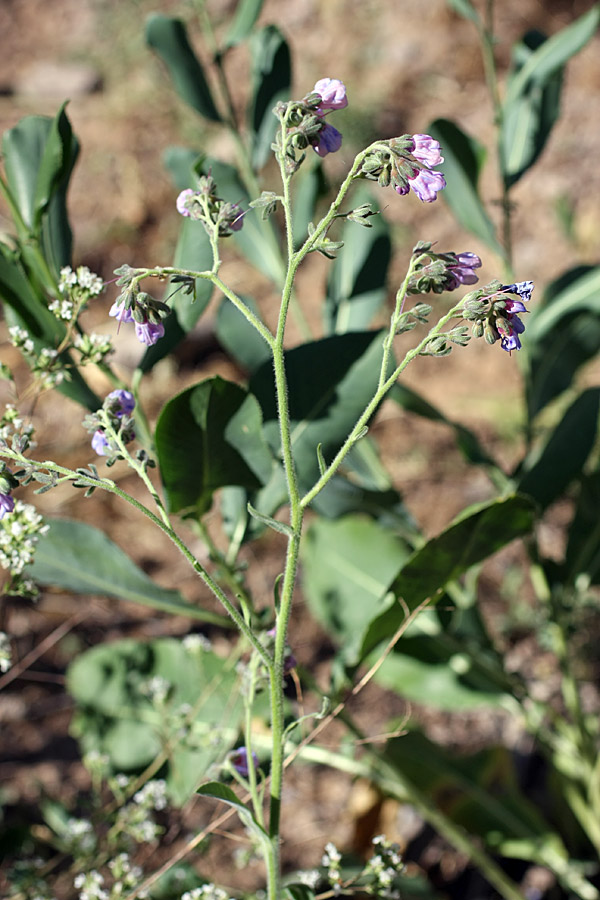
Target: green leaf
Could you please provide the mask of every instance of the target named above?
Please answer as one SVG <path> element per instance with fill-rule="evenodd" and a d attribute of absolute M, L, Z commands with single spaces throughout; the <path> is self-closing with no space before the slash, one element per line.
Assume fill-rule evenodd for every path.
<path fill-rule="evenodd" d="M 288 383 L 292 441 L 299 484 L 302 491 L 308 491 L 319 477 L 317 446 L 321 444 L 324 457 L 327 463 L 342 445 L 361 413 L 375 394 L 382 360 L 383 332 L 353 332 L 306 344 L 285 353 L 285 365 Z M 250 379 L 250 389 L 257 398 L 263 411 L 265 436 L 276 454 L 280 455 L 280 439 L 273 369 L 272 364 L 263 365 Z"/>
<path fill-rule="evenodd" d="M 446 530 L 416 551 L 402 567 L 390 588 L 411 611 L 428 598 L 434 599 L 436 594 L 450 582 L 455 580 L 471 567 L 487 558 L 511 541 L 530 532 L 534 522 L 534 506 L 529 498 L 516 495 L 506 499 L 498 500 L 467 508 Z M 398 625 L 405 613 L 398 606 Z"/>
<path fill-rule="evenodd" d="M 249 36 L 261 12 L 263 6 L 264 0 L 238 0 L 235 17 L 225 37 L 224 46 L 228 48 L 235 46 Z"/>
<path fill-rule="evenodd" d="M 443 199 L 447 202 L 459 224 L 485 242 L 490 248 L 503 257 L 504 251 L 496 236 L 494 225 L 488 216 L 479 195 L 478 186 L 479 176 L 485 159 L 486 151 L 482 145 L 464 132 L 452 121 L 444 119 L 437 119 L 427 128 L 427 133 L 440 142 L 445 160 L 440 169 L 446 177 L 447 185 L 442 194 Z"/>
<path fill-rule="evenodd" d="M 229 484 L 256 489 L 269 480 L 273 463 L 271 455 L 263 436 L 260 410 L 256 399 L 239 386 L 215 376 L 185 390 L 177 395 L 164 406 L 157 423 L 155 439 L 162 478 L 170 510 L 189 515 L 201 515 L 210 507 L 214 491 Z"/>
<path fill-rule="evenodd" d="M 347 664 L 356 664 L 363 636 L 370 622 L 389 606 L 388 587 L 399 567 L 409 554 L 403 542 L 377 523 L 363 516 L 350 515 L 335 521 L 317 520 L 308 527 L 301 551 L 303 578 L 303 589 L 312 613 L 340 645 L 342 656 Z"/>
<path fill-rule="evenodd" d="M 221 658 L 208 649 L 188 650 L 179 641 L 170 637 L 147 642 L 128 639 L 101 645 L 78 656 L 68 669 L 67 685 L 78 706 L 73 722 L 73 731 L 80 738 L 83 752 L 97 751 L 108 755 L 114 772 L 138 771 L 150 764 L 163 749 L 168 751 L 164 765 L 169 794 L 176 804 L 182 805 L 195 790 L 207 769 L 222 760 L 236 741 L 243 715 L 243 704 L 239 689 L 239 680 L 232 658 Z M 153 705 L 148 696 L 148 685 L 157 677 L 167 683 L 168 692 L 162 708 Z M 181 736 L 181 708 L 190 709 L 190 727 L 185 736 Z"/>
<path fill-rule="evenodd" d="M 219 122 L 221 118 L 213 100 L 204 72 L 203 68 L 190 45 L 185 24 L 179 19 L 159 14 L 153 14 L 148 18 L 146 26 L 146 43 L 156 51 L 168 68 L 175 90 L 182 99 L 200 114 L 210 121 Z"/>
<path fill-rule="evenodd" d="M 519 492 L 528 495 L 544 508 L 558 498 L 565 490 L 571 481 L 579 477 L 596 441 L 598 430 L 598 416 L 600 408 L 600 388 L 592 388 L 583 392 L 569 408 L 549 439 L 541 452 L 537 451 L 525 461 L 518 485 Z"/>
<path fill-rule="evenodd" d="M 578 370 L 600 350 L 600 267 L 579 266 L 566 272 L 546 289 L 542 305 L 534 306 L 527 319 L 526 346 L 526 392 L 528 413 L 530 421 L 551 401 L 570 386 Z"/>
<path fill-rule="evenodd" d="M 454 750 L 448 750 L 433 743 L 420 733 L 412 731 L 389 743 L 386 752 L 386 757 L 396 770 L 400 784 L 407 783 L 426 795 L 435 806 L 450 820 L 484 841 L 489 848 L 504 856 L 535 861 L 552 866 L 568 861 L 568 855 L 559 837 L 542 817 L 537 806 L 523 795 L 519 789 L 513 759 L 507 748 L 495 747 L 473 754 L 458 755 Z"/>
<path fill-rule="evenodd" d="M 225 297 L 218 308 L 215 329 L 217 338 L 221 345 L 235 362 L 251 374 L 272 356 L 269 346 L 253 326 L 237 308 Z M 253 299 L 242 295 L 241 299 L 251 311 L 258 315 L 258 311 Z"/>
<path fill-rule="evenodd" d="M 391 242 L 388 225 L 380 213 L 368 220 L 373 227 L 367 228 L 350 221 L 345 222 L 340 239 L 344 241 L 344 246 L 332 265 L 328 280 L 324 312 L 326 333 L 342 334 L 351 331 L 361 331 L 370 325 L 374 316 L 385 300 L 388 267 L 391 257 Z M 369 190 L 361 190 L 353 199 L 353 204 L 357 207 L 370 201 L 372 196 Z"/>
<path fill-rule="evenodd" d="M 278 120 L 272 111 L 277 102 L 288 100 L 291 87 L 291 60 L 290 49 L 283 35 L 275 25 L 269 25 L 253 35 L 250 44 L 252 63 L 252 99 L 249 124 L 254 136 L 252 157 L 254 168 L 261 169 L 268 160 L 278 124 Z"/>
<path fill-rule="evenodd" d="M 589 578 L 591 584 L 600 584 L 600 519 L 597 514 L 600 507 L 600 471 L 597 469 L 582 479 L 575 514 L 568 532 L 568 542 L 566 554 L 566 564 L 569 585 L 575 584 L 579 575 L 584 574 Z"/>
<path fill-rule="evenodd" d="M 559 116 L 559 109 L 563 80 L 563 68 L 555 70 L 542 84 L 533 79 L 523 85 L 522 92 L 513 96 L 510 87 L 510 79 L 507 93 L 512 99 L 506 101 L 501 121 L 500 144 L 500 159 L 503 176 L 507 187 L 512 186 L 538 159 Z M 545 35 L 535 31 L 526 33 L 522 42 L 513 48 L 515 67 L 517 72 L 526 64 L 528 60 L 546 40 Z M 512 78 L 518 77 L 513 73 Z"/>
<path fill-rule="evenodd" d="M 380 684 L 408 700 L 446 710 L 461 710 L 487 706 L 502 705 L 507 695 L 491 680 L 478 671 L 467 653 L 453 651 L 436 635 L 411 636 L 407 633 L 380 667 L 375 677 Z M 376 651 L 369 661 L 374 662 L 380 651 Z"/>
<path fill-rule="evenodd" d="M 242 803 L 234 792 L 229 786 L 216 782 L 210 782 L 197 789 L 196 793 L 202 796 L 206 796 L 218 800 L 235 809 L 244 827 L 248 829 L 252 832 L 262 841 L 264 840 L 269 841 L 268 835 L 262 827 L 255 819 L 251 810 Z"/>
<path fill-rule="evenodd" d="M 312 890 L 305 885 L 300 883 L 293 883 L 285 886 L 284 890 L 287 896 L 288 900 L 314 900 L 316 894 Z"/>
<path fill-rule="evenodd" d="M 185 602 L 178 591 L 162 588 L 153 581 L 115 544 L 101 531 L 82 522 L 65 519 L 51 519 L 49 532 L 39 540 L 33 564 L 27 570 L 33 579 L 45 585 L 56 585 L 78 594 L 110 596 L 177 615 L 182 615 L 221 625 L 230 625 L 228 618 Z"/>

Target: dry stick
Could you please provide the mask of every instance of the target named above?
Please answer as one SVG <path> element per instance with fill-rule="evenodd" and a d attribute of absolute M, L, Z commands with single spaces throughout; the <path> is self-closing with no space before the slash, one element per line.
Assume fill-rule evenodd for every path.
<path fill-rule="evenodd" d="M 0 679 L 0 690 L 17 678 L 32 664 L 49 649 L 65 636 L 69 631 L 83 620 L 88 615 L 88 611 L 84 610 L 77 613 L 60 625 L 43 640 L 24 657 L 20 660 L 5 674 Z"/>
<path fill-rule="evenodd" d="M 284 768 L 288 768 L 301 751 L 337 717 L 344 708 L 348 700 L 358 694 L 374 676 L 404 632 L 421 611 L 431 602 L 429 598 L 423 602 L 411 614 L 405 606 L 406 617 L 393 636 L 379 658 L 354 687 L 346 699 L 340 702 L 333 711 L 323 718 L 313 730 L 287 757 L 284 762 Z M 236 813 L 235 809 L 228 809 L 199 833 L 156 871 L 149 876 L 124 899 L 135 900 L 141 891 L 145 891 L 173 866 L 182 859 L 216 829 L 231 818 Z M 244 803 L 250 799 L 250 793 L 246 792 L 240 799 Z"/>

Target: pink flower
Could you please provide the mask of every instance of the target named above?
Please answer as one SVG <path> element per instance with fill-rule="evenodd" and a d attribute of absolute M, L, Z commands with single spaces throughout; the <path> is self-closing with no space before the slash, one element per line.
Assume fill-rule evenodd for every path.
<path fill-rule="evenodd" d="M 396 186 L 396 191 L 402 195 L 407 194 L 410 187 L 423 202 L 432 202 L 436 200 L 437 193 L 447 185 L 444 176 L 440 173 L 432 171 L 428 169 L 421 169 L 414 178 L 409 177 L 409 186 L 400 186 Z"/>
<path fill-rule="evenodd" d="M 478 277 L 474 270 L 482 265 L 481 259 L 474 253 L 468 251 L 456 254 L 457 264 L 452 263 L 447 266 L 447 280 L 444 288 L 449 291 L 454 290 L 461 284 L 473 284 L 478 281 Z"/>
<path fill-rule="evenodd" d="M 135 322 L 135 330 L 137 339 L 148 346 L 156 344 L 158 340 L 164 336 L 165 330 L 163 323 L 153 323 L 147 320 L 142 323 Z"/>
<path fill-rule="evenodd" d="M 318 143 L 313 145 L 313 148 L 319 156 L 324 157 L 329 153 L 338 151 L 342 144 L 342 134 L 332 125 L 326 123 L 318 135 Z"/>
<path fill-rule="evenodd" d="M 324 110 L 329 109 L 333 110 L 345 108 L 348 104 L 348 100 L 346 94 L 346 88 L 344 83 L 338 79 L 322 78 L 315 85 L 313 91 L 322 97 L 322 102 L 318 110 Z"/>
<path fill-rule="evenodd" d="M 429 136 L 425 134 L 414 134 L 412 137 L 415 145 L 412 151 L 412 155 L 419 161 L 430 168 L 437 165 L 441 164 L 444 160 L 440 153 L 440 143 Z"/>
<path fill-rule="evenodd" d="M 197 193 L 193 189 L 189 188 L 180 192 L 176 201 L 176 206 L 179 213 L 185 217 L 190 217 L 191 214 L 186 204 L 189 199 Z"/>

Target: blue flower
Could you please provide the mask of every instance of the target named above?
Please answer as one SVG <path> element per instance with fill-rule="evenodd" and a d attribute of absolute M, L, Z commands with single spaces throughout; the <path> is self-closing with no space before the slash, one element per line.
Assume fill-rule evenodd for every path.
<path fill-rule="evenodd" d="M 230 760 L 233 767 L 241 776 L 247 778 L 249 773 L 247 751 L 245 747 L 240 747 L 234 750 L 233 750 L 230 756 Z M 255 769 L 258 768 L 258 758 L 256 753 L 252 752 L 252 759 Z"/>
<path fill-rule="evenodd" d="M 11 495 L 9 494 L 0 493 L 0 519 L 2 519 L 6 513 L 13 513 L 15 502 Z"/>
<path fill-rule="evenodd" d="M 97 430 L 93 435 L 91 442 L 92 449 L 100 456 L 107 456 L 110 452 L 110 446 L 105 434 L 102 430 Z"/>

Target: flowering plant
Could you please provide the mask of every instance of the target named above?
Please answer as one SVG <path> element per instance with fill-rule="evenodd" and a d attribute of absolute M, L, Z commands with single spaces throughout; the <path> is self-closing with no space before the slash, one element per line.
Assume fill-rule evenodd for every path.
<path fill-rule="evenodd" d="M 547 867 L 563 888 L 587 900 L 597 898 L 595 885 L 569 857 L 566 841 L 516 786 L 507 756 L 485 751 L 479 783 L 465 791 L 464 810 L 446 815 L 435 770 L 463 785 L 472 777 L 416 729 L 403 736 L 395 728 L 380 754 L 346 711 L 346 702 L 374 679 L 419 702 L 435 683 L 440 706 L 513 705 L 534 732 L 545 713 L 528 695 L 524 679 L 507 670 L 492 633 L 477 610 L 479 565 L 513 539 L 526 536 L 548 589 L 554 568 L 535 545 L 535 519 L 582 471 L 595 439 L 599 391 L 582 392 L 540 450 L 531 439 L 526 458 L 510 474 L 484 450 L 474 433 L 449 419 L 402 384 L 401 375 L 417 357 L 442 358 L 476 338 L 501 347 L 507 367 L 518 354 L 534 283 L 514 280 L 511 260 L 509 188 L 536 157 L 503 159 L 505 242 L 500 246 L 461 151 L 469 141 L 457 126 L 440 120 L 425 132 L 375 140 L 356 154 L 324 211 L 317 200 L 322 159 L 341 150 L 344 111 L 350 106 L 346 86 L 337 78 L 323 77 L 299 100 L 291 99 L 289 49 L 278 28 L 256 28 L 260 4 L 245 3 L 228 48 L 252 36 L 253 74 L 249 135 L 239 131 L 221 54 L 216 54 L 223 94 L 215 100 L 180 20 L 157 14 L 148 21 L 147 40 L 163 59 L 182 98 L 207 120 L 229 129 L 240 151 L 237 167 L 189 150 L 170 154 L 174 207 L 181 217 L 181 235 L 172 265 L 119 266 L 110 306 L 116 343 L 132 323 L 143 354 L 129 382 L 112 365 L 112 341 L 85 332 L 80 315 L 100 294 L 102 281 L 83 266 L 73 269 L 64 189 L 77 147 L 64 107 L 53 120 L 27 118 L 4 136 L 5 176 L 1 183 L 16 224 L 15 250 L 1 243 L 0 287 L 11 326 L 11 341 L 31 366 L 34 393 L 53 387 L 83 406 L 94 459 L 75 468 L 36 457 L 33 427 L 12 404 L 3 413 L 0 436 L 0 514 L 10 593 L 32 599 L 39 583 L 127 599 L 237 634 L 224 655 L 201 634 L 102 644 L 76 656 L 68 669 L 68 687 L 78 706 L 73 722 L 107 823 L 46 813 L 54 848 L 73 859 L 79 900 L 142 896 L 177 860 L 144 875 L 130 858 L 134 843 L 155 841 L 161 832 L 150 813 L 197 796 L 226 806 L 219 823 L 236 813 L 262 863 L 268 900 L 302 900 L 363 890 L 381 897 L 398 897 L 407 876 L 397 844 L 375 837 L 373 857 L 355 870 L 333 843 L 327 843 L 320 870 L 286 876 L 282 859 L 285 770 L 297 756 L 367 778 L 385 795 L 404 801 L 477 866 L 507 900 L 521 894 L 496 857 L 519 853 L 529 864 Z M 450 428 L 467 460 L 490 475 L 487 497 L 430 540 L 410 515 L 383 464 L 371 430 L 385 398 Z M 167 538 L 200 581 L 200 602 L 188 602 L 176 589 L 159 587 L 96 527 L 65 519 L 42 520 L 13 493 L 33 483 L 41 493 L 66 485 L 118 498 Z M 417 241 L 389 304 L 385 281 L 392 240 L 381 209 L 381 190 L 392 187 L 394 203 L 434 203 L 440 194 L 465 219 L 450 173 L 453 169 L 463 195 L 470 190 L 467 231 L 485 225 L 484 241 L 499 253 L 504 278 L 476 288 L 483 259 L 472 250 L 440 249 L 431 241 Z M 245 376 L 236 381 L 212 374 L 167 398 L 155 423 L 148 420 L 140 383 L 192 331 L 215 293 L 221 298 L 215 321 L 215 335 Z M 563 645 L 556 651 L 569 678 L 564 701 L 576 728 L 553 721 L 537 736 L 568 783 L 569 812 L 596 847 L 598 799 L 577 773 L 566 773 L 565 755 L 576 754 L 588 775 L 593 765 L 591 727 L 583 717 Z M 566 385 L 544 375 L 544 358 L 573 307 L 560 295 L 547 309 L 530 315 L 533 350 L 526 365 L 530 420 L 569 385 L 578 365 L 570 364 Z M 293 614 L 300 584 L 311 610 L 338 646 L 329 686 L 318 689 L 298 665 Z M 329 262 L 323 333 L 317 336 L 297 297 L 297 273 L 317 252 Z M 224 263 L 232 243 L 279 292 L 276 314 L 238 289 Z M 246 568 L 258 539 L 277 548 L 277 573 L 269 581 L 269 603 L 252 585 Z M 581 592 L 581 575 L 597 576 L 592 550 L 576 534 L 565 562 L 565 592 Z M 343 712 L 346 726 L 366 752 L 357 758 L 316 745 L 323 728 Z M 230 892 L 193 875 L 183 898 L 226 898 Z M 528 103 L 542 117 L 523 78 L 522 88 L 503 109 L 503 142 L 516 106 Z M 135 472 L 145 495 L 106 475 L 104 467 Z M 564 434 L 584 421 L 588 428 L 577 440 L 577 464 L 564 449 Z M 554 45 L 555 66 L 564 65 L 574 46 L 572 32 Z M 545 91 L 548 67 L 547 52 L 527 63 Z M 303 708 L 302 680 L 325 700 Z M 91 386 L 90 365 L 104 378 L 103 400 Z M 580 43 L 598 19 L 590 15 L 579 21 Z M 1 638 L 0 669 L 8 670 L 11 650 Z M 290 346 L 291 318 L 306 339 Z M 160 300 L 143 288 L 166 284 Z M 186 849 L 198 847 L 207 829 L 200 829 Z M 264 167 L 273 152 L 278 180 Z M 470 287 L 459 300 L 443 296 Z"/>

